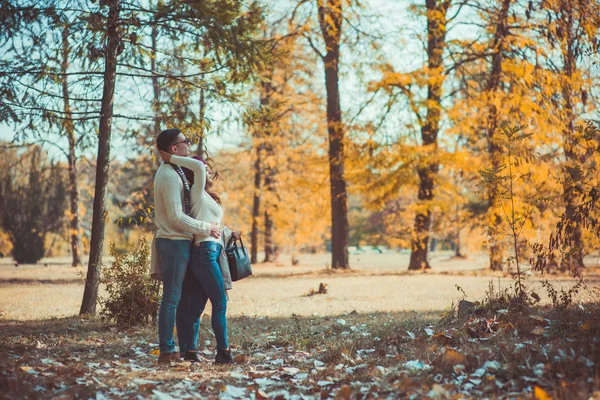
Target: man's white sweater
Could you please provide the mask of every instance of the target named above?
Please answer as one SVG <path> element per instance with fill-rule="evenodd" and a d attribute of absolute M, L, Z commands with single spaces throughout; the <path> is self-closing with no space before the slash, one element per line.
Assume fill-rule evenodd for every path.
<path fill-rule="evenodd" d="M 200 221 L 192 218 L 184 213 L 183 207 L 184 187 L 181 178 L 171 165 L 162 162 L 155 175 L 154 186 L 155 221 L 157 228 L 156 237 L 177 240 L 192 240 L 194 235 L 206 236 L 210 235 L 211 226 L 210 222 Z"/>

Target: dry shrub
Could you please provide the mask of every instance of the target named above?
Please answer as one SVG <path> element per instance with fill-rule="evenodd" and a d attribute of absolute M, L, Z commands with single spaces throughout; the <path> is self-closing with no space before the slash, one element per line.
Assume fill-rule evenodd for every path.
<path fill-rule="evenodd" d="M 120 326 L 130 326 L 147 324 L 156 320 L 161 297 L 159 284 L 149 276 L 149 244 L 144 236 L 137 249 L 130 253 L 121 254 L 116 250 L 114 242 L 110 246 L 110 255 L 115 259 L 109 267 L 104 267 L 101 281 L 105 286 L 107 295 L 101 298 L 100 302 L 103 307 L 102 312 L 103 318 Z"/>

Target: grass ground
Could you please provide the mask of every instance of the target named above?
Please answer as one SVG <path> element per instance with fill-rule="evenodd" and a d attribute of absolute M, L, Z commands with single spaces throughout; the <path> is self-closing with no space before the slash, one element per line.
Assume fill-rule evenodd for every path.
<path fill-rule="evenodd" d="M 393 267 L 389 254 L 365 256 L 350 273 L 331 273 L 317 258 L 298 267 L 269 265 L 255 267 L 255 276 L 235 285 L 228 310 L 231 343 L 238 362 L 231 367 L 212 364 L 214 342 L 207 317 L 203 320 L 201 342 L 205 362 L 198 365 L 182 363 L 168 367 L 156 366 L 156 327 L 121 330 L 96 320 L 76 317 L 83 289 L 77 270 L 61 263 L 37 266 L 14 266 L 2 259 L 0 265 L 0 398 L 160 398 L 415 398 L 586 398 L 598 395 L 600 352 L 597 341 L 600 313 L 589 292 L 580 293 L 581 304 L 560 311 L 543 305 L 524 313 L 497 306 L 481 310 L 479 314 L 458 318 L 451 307 L 461 296 L 455 285 L 459 285 L 472 301 L 484 298 L 491 279 L 500 288 L 508 287 L 512 279 L 481 270 L 479 261 L 446 261 L 443 256 L 433 259 L 434 270 L 427 273 L 408 273 Z M 316 290 L 321 282 L 328 285 L 328 294 L 305 296 L 311 289 Z M 557 288 L 573 286 L 572 279 L 552 279 Z M 532 288 L 548 302 L 535 277 L 530 278 Z M 588 286 L 597 286 L 598 278 L 590 269 Z"/>

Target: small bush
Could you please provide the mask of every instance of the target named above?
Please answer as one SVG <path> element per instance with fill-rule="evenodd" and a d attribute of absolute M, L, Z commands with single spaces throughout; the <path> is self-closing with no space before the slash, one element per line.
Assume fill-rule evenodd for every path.
<path fill-rule="evenodd" d="M 1 163 L 0 168 L 0 227 L 7 234 L 12 246 L 12 254 L 15 261 L 20 264 L 33 264 L 38 262 L 45 254 L 44 242 L 47 234 L 60 232 L 65 221 L 63 217 L 66 206 L 66 198 L 67 190 L 61 166 L 50 161 L 44 151 L 38 146 L 34 146 L 29 150 L 17 153 L 0 152 Z"/>
<path fill-rule="evenodd" d="M 546 289 L 551 300 L 554 308 L 563 310 L 574 304 L 575 304 L 576 296 L 582 289 L 588 289 L 584 283 L 583 278 L 580 279 L 573 287 L 566 291 L 562 288 L 558 292 L 556 289 L 548 280 L 542 281 L 542 286 Z"/>
<path fill-rule="evenodd" d="M 149 254 L 150 254 L 148 241 L 143 237 L 137 249 L 131 253 L 121 254 L 116 250 L 114 242 L 110 246 L 110 254 L 114 259 L 112 265 L 104 268 L 101 281 L 105 286 L 107 296 L 100 299 L 100 303 L 103 307 L 101 314 L 108 321 L 113 322 L 120 326 L 130 326 L 147 324 L 156 320 L 161 298 L 160 285 L 149 276 L 150 261 Z"/>

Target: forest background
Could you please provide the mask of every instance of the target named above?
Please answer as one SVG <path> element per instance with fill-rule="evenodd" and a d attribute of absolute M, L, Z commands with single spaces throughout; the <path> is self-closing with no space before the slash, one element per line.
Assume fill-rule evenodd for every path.
<path fill-rule="evenodd" d="M 597 187 L 597 117 L 599 66 L 597 1 L 455 1 L 397 2 L 336 0 L 256 2 L 229 0 L 191 2 L 49 1 L 1 1 L 0 14 L 7 28 L 0 35 L 3 56 L 0 60 L 0 119 L 2 127 L 0 252 L 26 264 L 44 257 L 71 254 L 75 266 L 88 254 L 88 281 L 97 281 L 106 241 L 114 242 L 118 252 L 130 251 L 153 228 L 152 181 L 158 163 L 152 143 L 158 131 L 177 126 L 194 142 L 193 151 L 206 157 L 220 176 L 216 185 L 223 198 L 226 225 L 243 232 L 254 262 L 275 261 L 284 253 L 295 263 L 300 253 L 331 251 L 331 268 L 349 269 L 348 254 L 376 246 L 378 251 L 410 251 L 409 269 L 429 268 L 428 251 L 451 248 L 459 258 L 485 251 L 491 270 L 507 269 L 517 248 L 525 261 L 533 254 L 533 244 L 547 243 L 562 215 L 571 213 L 586 200 L 587 189 Z M 592 232 L 577 226 L 565 233 L 571 248 L 552 264 L 552 269 L 577 271 L 600 244 Z"/>

